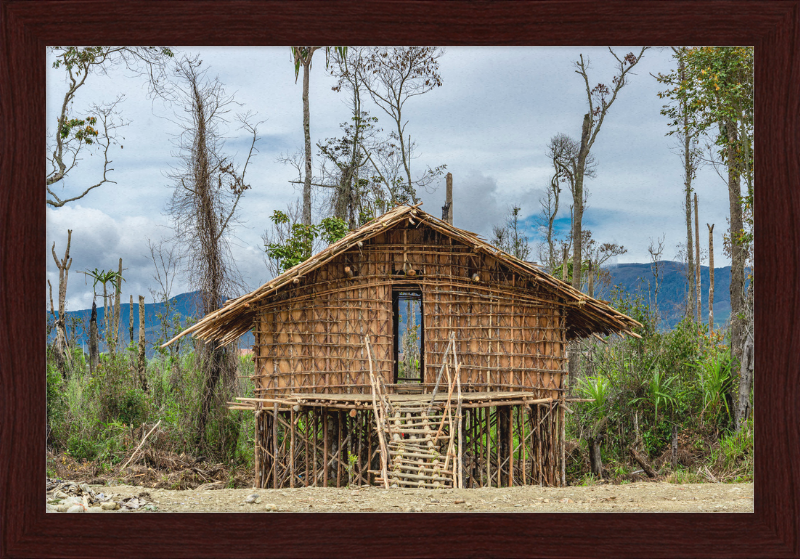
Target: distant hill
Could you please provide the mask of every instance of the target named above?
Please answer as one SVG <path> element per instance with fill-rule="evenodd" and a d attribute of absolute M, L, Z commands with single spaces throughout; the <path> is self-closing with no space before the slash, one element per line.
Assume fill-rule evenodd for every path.
<path fill-rule="evenodd" d="M 684 315 L 686 286 L 685 264 L 664 260 L 661 284 L 658 297 L 658 306 L 662 319 L 660 327 L 664 329 L 672 329 Z M 598 299 L 609 300 L 613 286 L 618 286 L 632 294 L 641 294 L 646 301 L 654 295 L 655 282 L 650 264 L 631 263 L 616 265 L 606 268 L 611 277 L 610 286 L 604 286 L 595 294 Z M 730 317 L 730 267 L 715 268 L 714 316 L 716 325 L 724 325 Z M 194 321 L 200 318 L 198 292 L 179 294 L 171 299 L 173 313 L 180 314 L 182 325 L 189 317 Z M 160 321 L 157 315 L 165 313 L 164 303 L 150 303 L 145 305 L 145 334 L 148 346 L 148 357 L 153 355 L 152 344 L 157 340 Z M 86 344 L 88 352 L 88 331 L 91 309 L 67 312 L 67 326 L 71 333 L 73 319 L 76 324 L 76 338 L 78 344 Z M 130 303 L 120 304 L 120 338 L 126 345 L 129 338 Z M 708 311 L 709 268 L 704 266 L 701 270 L 702 294 L 702 313 L 706 320 Z M 254 344 L 254 337 L 251 331 L 239 339 L 239 347 L 248 348 Z M 134 303 L 134 340 L 138 340 L 138 304 Z M 405 327 L 405 309 L 401 309 L 400 329 L 402 334 Z M 98 325 L 102 324 L 105 309 L 98 306 Z M 420 320 L 418 307 L 415 311 L 417 324 Z M 101 351 L 106 350 L 101 340 Z"/>
<path fill-rule="evenodd" d="M 188 319 L 196 322 L 202 315 L 199 308 L 200 303 L 198 291 L 178 295 L 170 299 L 172 315 L 180 315 L 181 324 L 186 325 Z M 156 352 L 151 345 L 159 338 L 160 321 L 158 314 L 164 315 L 166 306 L 164 303 L 145 303 L 145 337 L 147 344 L 147 354 L 149 358 Z M 74 320 L 77 344 L 85 345 L 85 349 L 88 353 L 88 333 L 91 314 L 91 309 L 67 312 L 67 327 L 72 338 L 71 328 Z M 128 344 L 129 338 L 130 303 L 120 303 L 120 327 L 119 338 L 124 346 Z M 138 343 L 139 329 L 139 314 L 137 298 L 135 300 L 133 309 L 134 317 L 134 341 Z M 250 332 L 239 339 L 239 347 L 246 348 L 251 347 L 254 343 L 254 335 Z M 104 308 L 98 304 L 97 313 L 97 321 L 102 335 Z M 100 339 L 100 352 L 106 351 L 105 343 Z M 102 297 L 98 300 L 102 305 Z M 55 334 L 51 333 L 51 340 Z"/>
<path fill-rule="evenodd" d="M 678 323 L 685 313 L 685 302 L 687 290 L 686 265 L 675 261 L 664 261 L 658 299 L 658 307 L 662 321 L 660 328 L 671 329 Z M 648 301 L 648 294 L 653 299 L 655 291 L 655 280 L 650 264 L 631 263 L 614 265 L 605 269 L 611 276 L 611 285 L 600 290 L 595 294 L 599 299 L 609 300 L 613 286 L 619 286 L 629 293 L 640 294 Z M 731 310 L 730 301 L 730 287 L 731 267 L 715 268 L 714 319 L 715 325 L 722 326 L 729 320 Z M 709 267 L 701 266 L 702 315 L 706 322 L 708 315 Z"/>

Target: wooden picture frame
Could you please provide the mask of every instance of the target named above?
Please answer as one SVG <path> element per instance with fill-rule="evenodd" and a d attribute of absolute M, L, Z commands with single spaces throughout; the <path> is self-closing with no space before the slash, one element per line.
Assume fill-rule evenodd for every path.
<path fill-rule="evenodd" d="M 0 62 L 0 103 L 3 128 L 0 137 L 0 264 L 2 268 L 0 358 L 0 501 L 1 557 L 132 557 L 315 556 L 336 557 L 413 556 L 646 556 L 800 557 L 800 341 L 800 291 L 797 286 L 800 245 L 800 56 L 800 1 L 630 1 L 366 2 L 142 1 L 0 1 L 2 34 Z M 45 371 L 45 191 L 36 185 L 45 164 L 45 46 L 57 44 L 88 44 L 244 45 L 304 43 L 326 44 L 550 45 L 754 45 L 758 166 L 755 211 L 758 232 L 756 330 L 755 447 L 755 514 L 440 514 L 424 519 L 406 514 L 224 514 L 46 515 L 44 499 Z"/>

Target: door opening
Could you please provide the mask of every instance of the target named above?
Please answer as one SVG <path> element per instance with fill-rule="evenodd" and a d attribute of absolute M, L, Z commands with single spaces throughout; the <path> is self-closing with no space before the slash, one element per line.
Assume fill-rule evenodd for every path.
<path fill-rule="evenodd" d="M 422 307 L 422 292 L 417 288 L 394 288 L 393 293 L 394 349 L 394 380 L 396 384 L 407 383 L 422 383 L 424 367 L 424 333 Z"/>

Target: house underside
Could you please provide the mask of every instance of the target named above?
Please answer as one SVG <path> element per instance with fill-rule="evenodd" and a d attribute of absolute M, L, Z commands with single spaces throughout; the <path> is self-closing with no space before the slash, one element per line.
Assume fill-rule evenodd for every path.
<path fill-rule="evenodd" d="M 393 487 L 503 487 L 524 484 L 555 486 L 563 484 L 562 430 L 564 417 L 561 399 L 540 398 L 538 392 L 463 392 L 460 415 L 453 397 L 448 407 L 446 393 L 438 394 L 431 406 L 431 394 L 387 394 L 384 399 L 391 409 L 386 415 L 389 426 L 384 431 L 387 459 L 388 486 Z M 370 394 L 295 394 L 269 406 L 266 402 L 256 413 L 256 486 L 267 488 L 383 485 L 379 428 Z M 401 386 L 386 386 L 391 391 Z"/>

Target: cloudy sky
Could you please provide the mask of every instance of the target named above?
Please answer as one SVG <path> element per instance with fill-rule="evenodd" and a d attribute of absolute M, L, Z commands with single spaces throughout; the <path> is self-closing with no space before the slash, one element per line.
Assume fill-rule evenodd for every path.
<path fill-rule="evenodd" d="M 512 205 L 520 205 L 534 250 L 540 239 L 533 224 L 541 196 L 553 171 L 544 151 L 549 138 L 561 132 L 578 137 L 587 102 L 582 78 L 574 72 L 579 53 L 590 59 L 590 83 L 611 83 L 614 59 L 606 48 L 524 47 L 449 47 L 439 61 L 443 86 L 409 101 L 403 111 L 409 122 L 406 130 L 419 147 L 412 169 L 445 164 L 454 177 L 454 225 L 490 237 L 492 225 L 500 224 Z M 120 256 L 124 265 L 123 301 L 141 294 L 151 303 L 150 291 L 155 285 L 147 240 L 168 242 L 173 234 L 165 209 L 173 188 L 166 174 L 177 165 L 174 114 L 182 109 L 148 98 L 144 81 L 119 69 L 104 75 L 91 75 L 75 99 L 74 114 L 82 114 L 90 104 L 125 96 L 119 107 L 129 125 L 121 130 L 121 147 L 113 149 L 112 181 L 62 208 L 47 208 L 48 278 L 57 290 L 58 275 L 48 248 L 55 242 L 58 255 L 63 255 L 68 228 L 73 230 L 68 310 L 91 307 L 92 287 L 78 271 L 116 268 Z M 623 244 L 628 250 L 617 262 L 647 262 L 649 240 L 665 235 L 664 259 L 675 259 L 678 243 L 685 242 L 685 224 L 682 209 L 682 170 L 675 139 L 667 136 L 667 119 L 660 115 L 659 83 L 650 75 L 669 71 L 673 64 L 670 49 L 649 49 L 607 115 L 592 151 L 598 163 L 597 177 L 587 182 L 590 196 L 583 223 L 598 241 Z M 270 279 L 263 257 L 263 234 L 273 210 L 284 209 L 301 194 L 290 184 L 297 172 L 276 160 L 303 147 L 301 81 L 296 82 L 288 48 L 268 47 L 176 48 L 176 56 L 199 54 L 210 76 L 217 76 L 244 110 L 256 112 L 261 124 L 258 152 L 247 173 L 252 189 L 245 193 L 233 239 L 234 255 L 247 287 L 253 289 Z M 349 119 L 346 94 L 330 90 L 336 81 L 326 72 L 321 54 L 310 72 L 311 143 L 339 135 L 339 124 Z M 728 207 L 726 185 L 712 168 L 703 168 L 695 181 L 700 201 L 702 246 L 708 244 L 706 223 L 715 223 L 715 245 L 721 248 Z M 97 181 L 103 156 L 87 154 L 74 171 L 57 188 L 70 197 Z M 55 123 L 67 87 L 63 70 L 53 69 L 48 61 L 47 123 Z M 226 151 L 241 162 L 249 145 L 247 135 L 230 126 Z M 420 192 L 423 209 L 439 217 L 444 198 L 444 178 L 432 192 Z M 376 106 L 367 108 L 387 129 L 390 121 Z M 191 289 L 183 276 L 176 278 L 173 294 Z M 568 201 L 558 222 L 568 227 Z M 729 265 L 718 248 L 714 264 Z M 620 47 L 614 49 L 620 56 L 636 48 Z"/>

